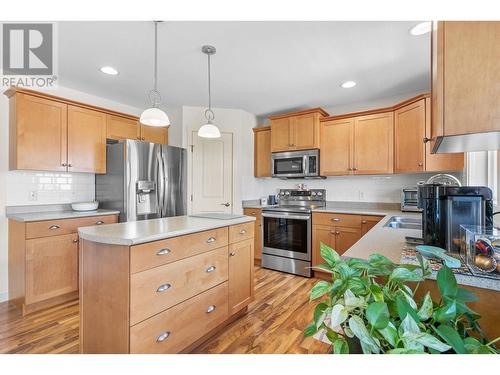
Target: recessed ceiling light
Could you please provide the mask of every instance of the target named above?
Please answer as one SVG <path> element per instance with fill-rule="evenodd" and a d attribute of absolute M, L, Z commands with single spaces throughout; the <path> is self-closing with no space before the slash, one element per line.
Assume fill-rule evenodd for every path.
<path fill-rule="evenodd" d="M 346 81 L 341 84 L 342 89 L 343 88 L 351 88 L 355 86 L 356 86 L 357 83 L 353 81 Z"/>
<path fill-rule="evenodd" d="M 409 32 L 410 32 L 411 35 L 416 36 L 423 35 L 428 33 L 431 31 L 432 23 L 429 21 L 425 21 L 427 22 L 422 22 L 418 24 L 411 28 Z"/>
<path fill-rule="evenodd" d="M 104 66 L 100 68 L 100 70 L 101 72 L 109 75 L 118 75 L 118 71 L 114 68 L 110 66 Z"/>

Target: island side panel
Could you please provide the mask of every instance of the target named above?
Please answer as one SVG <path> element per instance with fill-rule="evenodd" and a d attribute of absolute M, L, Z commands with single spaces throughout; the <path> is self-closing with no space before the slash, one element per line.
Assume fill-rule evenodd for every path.
<path fill-rule="evenodd" d="M 80 245 L 80 353 L 129 353 L 129 280 L 130 264 L 129 247 L 104 244 L 81 240 Z"/>

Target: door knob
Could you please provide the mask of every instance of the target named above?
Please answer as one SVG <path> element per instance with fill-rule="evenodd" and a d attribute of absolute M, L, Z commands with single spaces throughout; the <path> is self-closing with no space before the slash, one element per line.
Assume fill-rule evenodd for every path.
<path fill-rule="evenodd" d="M 423 138 L 423 143 L 428 143 L 431 139 L 426 137 Z"/>
<path fill-rule="evenodd" d="M 227 203 L 222 203 L 220 204 L 226 207 L 229 207 L 230 206 L 230 202 L 225 202 Z"/>

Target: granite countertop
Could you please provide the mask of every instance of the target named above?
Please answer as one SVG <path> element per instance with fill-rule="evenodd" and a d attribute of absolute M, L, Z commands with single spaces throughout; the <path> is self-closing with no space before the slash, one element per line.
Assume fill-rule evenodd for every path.
<path fill-rule="evenodd" d="M 146 220 L 80 228 L 78 232 L 81 239 L 96 242 L 115 245 L 122 245 L 129 246 L 183 235 L 249 222 L 255 221 L 255 217 L 244 216 L 228 220 L 203 218 L 187 216 L 179 216 L 175 217 Z"/>
<path fill-rule="evenodd" d="M 57 211 L 23 212 L 6 214 L 6 218 L 22 222 L 29 222 L 50 220 L 67 219 L 86 217 L 96 216 L 113 215 L 119 215 L 121 211 L 113 210 L 98 209 L 93 211 L 79 211 L 65 210 Z"/>
<path fill-rule="evenodd" d="M 354 214 L 362 215 L 393 216 L 416 215 L 421 215 L 418 213 L 410 213 L 402 212 L 399 210 L 379 208 L 374 208 L 366 207 L 368 208 L 356 207 L 342 207 L 329 206 L 322 208 L 317 208 L 312 210 L 313 212 L 324 213 Z"/>

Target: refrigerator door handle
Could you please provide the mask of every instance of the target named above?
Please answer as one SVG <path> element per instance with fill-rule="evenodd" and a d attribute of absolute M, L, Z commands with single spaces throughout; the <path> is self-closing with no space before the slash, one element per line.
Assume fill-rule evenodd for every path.
<path fill-rule="evenodd" d="M 163 189 L 163 180 L 162 176 L 163 170 L 162 163 L 163 165 L 162 158 L 162 154 L 161 149 L 160 147 L 157 151 L 156 156 L 156 174 L 155 172 L 156 178 L 156 191 L 157 207 L 157 211 L 159 215 L 159 217 L 162 217 L 162 211 Z"/>
<path fill-rule="evenodd" d="M 166 169 L 165 160 L 165 156 L 163 147 L 159 146 L 160 154 L 160 160 L 161 162 L 160 167 L 161 173 L 160 177 L 161 185 L 161 200 L 160 204 L 161 210 L 161 217 L 165 217 L 166 215 L 165 199 L 166 193 L 166 176 L 165 167 Z"/>

